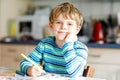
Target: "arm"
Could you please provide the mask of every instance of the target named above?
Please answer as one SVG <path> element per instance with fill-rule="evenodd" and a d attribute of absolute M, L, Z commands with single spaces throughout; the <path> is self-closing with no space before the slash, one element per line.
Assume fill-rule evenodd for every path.
<path fill-rule="evenodd" d="M 40 42 L 36 47 L 34 50 L 28 57 L 30 59 L 40 66 L 40 65 L 42 61 L 42 54 L 44 50 L 44 43 L 42 42 Z M 33 66 L 30 62 L 25 59 L 21 61 L 20 64 L 20 68 L 21 72 L 25 73 L 26 75 L 27 73 L 28 68 Z"/>
<path fill-rule="evenodd" d="M 64 50 L 63 50 L 65 62 L 66 64 L 65 63 L 66 69 L 70 77 L 78 76 L 82 76 L 84 68 L 85 67 L 88 54 L 88 50 L 86 46 L 83 44 L 77 41 L 74 43 L 74 44 L 70 42 L 67 42 L 64 46 Z"/>

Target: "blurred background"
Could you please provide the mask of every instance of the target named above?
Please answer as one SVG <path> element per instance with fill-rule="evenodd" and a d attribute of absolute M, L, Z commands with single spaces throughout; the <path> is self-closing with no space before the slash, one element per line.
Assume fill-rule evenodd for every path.
<path fill-rule="evenodd" d="M 52 33 L 48 27 L 49 19 L 49 14 L 52 8 L 57 5 L 63 2 L 68 1 L 74 3 L 77 8 L 82 12 L 84 18 L 84 22 L 83 23 L 82 28 L 78 35 L 78 39 L 83 42 L 88 46 L 89 52 L 87 64 L 95 68 L 95 72 L 94 77 L 99 78 L 104 78 L 107 80 L 120 80 L 120 0 L 0 0 L 0 73 L 6 72 L 10 72 L 11 68 L 13 72 L 13 70 L 18 69 L 19 71 L 19 64 L 22 59 L 23 59 L 20 55 L 20 53 L 23 53 L 28 56 L 39 42 L 42 39 L 50 35 L 52 35 Z"/>
<path fill-rule="evenodd" d="M 64 2 L 64 0 L 0 0 L 0 39 L 2 39 L 6 37 L 12 38 L 16 38 L 20 40 L 20 39 L 27 38 L 38 40 L 43 38 L 51 34 L 48 28 L 47 27 L 49 20 L 48 20 L 51 9 L 58 4 L 59 4 L 62 2 Z M 118 0 L 73 0 L 67 0 L 65 1 L 69 1 L 75 4 L 77 8 L 81 11 L 84 17 L 84 23 L 82 29 L 78 35 L 80 40 L 86 43 L 90 42 L 105 43 L 115 43 L 119 44 L 120 42 L 120 26 L 119 28 L 120 20 L 120 7 L 119 9 L 120 1 Z"/>

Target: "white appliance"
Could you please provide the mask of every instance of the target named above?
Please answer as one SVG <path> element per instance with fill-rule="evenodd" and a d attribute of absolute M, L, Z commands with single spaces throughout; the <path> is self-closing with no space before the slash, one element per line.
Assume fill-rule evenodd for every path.
<path fill-rule="evenodd" d="M 48 25 L 49 20 L 49 16 L 47 15 L 40 15 L 42 16 L 38 15 L 40 16 L 36 15 L 29 15 L 25 16 L 20 16 L 16 18 L 16 23 L 17 31 L 16 29 L 17 33 L 16 32 L 18 40 L 22 35 L 31 35 L 34 39 L 38 40 L 43 38 L 44 36 L 43 37 L 44 32 L 43 28 L 44 30 L 43 26 L 44 28 L 47 24 Z"/>
<path fill-rule="evenodd" d="M 118 25 L 120 25 L 120 12 L 118 13 L 117 13 Z"/>

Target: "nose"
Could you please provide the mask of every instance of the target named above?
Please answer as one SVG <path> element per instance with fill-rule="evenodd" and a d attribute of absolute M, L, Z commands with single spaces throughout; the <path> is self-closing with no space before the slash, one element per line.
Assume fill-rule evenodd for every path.
<path fill-rule="evenodd" d="M 62 24 L 61 29 L 67 29 L 67 24 Z"/>

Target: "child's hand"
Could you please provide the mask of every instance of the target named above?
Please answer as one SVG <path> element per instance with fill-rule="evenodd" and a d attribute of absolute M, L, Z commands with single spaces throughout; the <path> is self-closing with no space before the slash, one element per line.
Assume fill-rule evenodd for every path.
<path fill-rule="evenodd" d="M 68 33 L 68 34 L 65 38 L 65 42 L 73 42 L 78 40 L 76 39 L 78 39 L 76 34 L 72 33 Z"/>
<path fill-rule="evenodd" d="M 30 77 L 31 76 L 35 77 L 40 75 L 42 70 L 43 69 L 37 66 L 31 66 L 33 67 L 29 67 L 27 71 L 27 73 Z"/>

